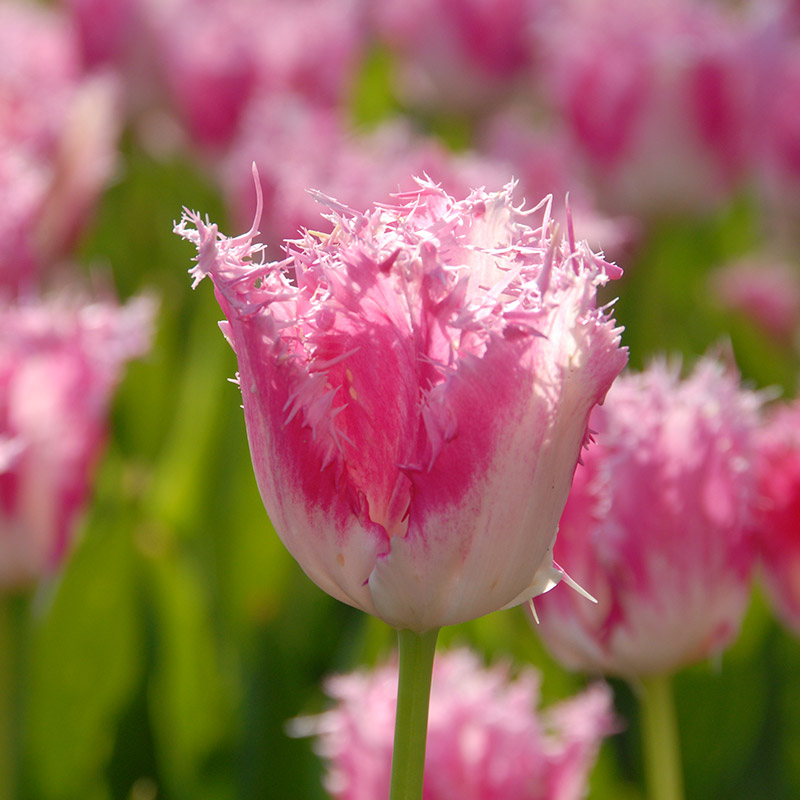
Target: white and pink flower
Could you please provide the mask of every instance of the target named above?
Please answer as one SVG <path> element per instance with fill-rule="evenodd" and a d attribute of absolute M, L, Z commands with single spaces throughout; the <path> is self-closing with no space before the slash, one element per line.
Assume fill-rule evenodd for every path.
<path fill-rule="evenodd" d="M 738 312 L 747 317 L 771 337 L 784 342 L 791 341 L 800 326 L 800 270 L 787 262 L 766 256 L 756 255 L 721 266 L 711 274 L 709 285 L 718 302 L 727 309 Z"/>
<path fill-rule="evenodd" d="M 578 695 L 539 712 L 539 676 L 531 669 L 524 669 L 514 678 L 503 663 L 484 668 L 476 654 L 464 649 L 440 653 L 433 667 L 424 790 L 424 800 L 461 800 L 468 797 L 485 800 L 577 800 L 585 796 L 587 781 L 603 739 L 615 730 L 610 689 L 599 683 Z M 327 692 L 336 705 L 318 716 L 294 720 L 291 731 L 297 735 L 315 735 L 317 752 L 327 761 L 326 788 L 336 800 L 372 800 L 388 796 L 397 687 L 397 665 L 391 663 L 373 670 L 332 677 L 327 682 Z"/>
<path fill-rule="evenodd" d="M 784 623 L 800 635 L 800 400 L 776 407 L 758 434 L 758 462 L 757 475 L 759 494 L 759 504 L 755 527 L 759 550 L 762 579 L 773 604 Z"/>
<path fill-rule="evenodd" d="M 691 3 L 684 0 L 590 0 L 568 0 L 559 6 L 542 30 L 543 66 L 538 75 L 552 106 L 575 147 L 594 174 L 597 196 L 611 209 L 646 216 L 704 211 L 728 199 L 740 184 L 752 162 L 757 140 L 759 79 L 754 46 L 755 34 L 748 21 L 720 5 Z"/>
<path fill-rule="evenodd" d="M 149 347 L 153 310 L 151 301 L 141 298 L 121 307 L 107 303 L 82 304 L 65 299 L 0 306 L 0 592 L 22 588 L 55 571 L 68 553 L 90 490 L 91 473 L 105 438 L 110 398 L 127 360 L 142 353 Z"/>
<path fill-rule="evenodd" d="M 569 668 L 629 677 L 669 672 L 722 651 L 735 638 L 748 600 L 755 553 L 749 530 L 755 505 L 754 438 L 759 419 L 760 396 L 740 388 L 738 377 L 711 359 L 703 359 L 686 380 L 680 380 L 677 368 L 658 362 L 642 373 L 623 375 L 613 386 L 604 405 L 594 410 L 590 423 L 596 441 L 588 450 L 578 470 L 561 520 L 555 553 L 558 561 L 569 565 L 570 575 L 598 599 L 597 605 L 573 603 L 569 592 L 556 590 L 536 603 L 542 638 L 559 661 Z"/>
<path fill-rule="evenodd" d="M 524 602 L 549 588 L 563 573 L 552 564 L 552 546 L 593 405 L 600 401 L 628 358 L 612 318 L 596 306 L 596 288 L 621 272 L 575 240 L 570 226 L 561 237 L 552 225 L 549 199 L 527 213 L 513 205 L 511 186 L 497 193 L 476 191 L 460 202 L 425 181 L 390 204 L 360 214 L 322 196 L 333 229 L 289 243 L 287 260 L 261 263 L 254 229 L 236 239 L 222 236 L 215 226 L 188 211 L 176 231 L 199 247 L 195 284 L 208 274 L 227 320 L 222 327 L 236 354 L 252 460 L 264 503 L 279 536 L 309 576 L 325 591 L 398 627 L 420 632 Z"/>
<path fill-rule="evenodd" d="M 34 288 L 45 265 L 64 254 L 108 179 L 115 163 L 118 122 L 116 111 L 116 83 L 107 75 L 86 76 L 82 73 L 78 43 L 66 17 L 45 7 L 22 3 L 0 3 L 0 51 L 3 55 L 0 71 L 0 297 Z"/>

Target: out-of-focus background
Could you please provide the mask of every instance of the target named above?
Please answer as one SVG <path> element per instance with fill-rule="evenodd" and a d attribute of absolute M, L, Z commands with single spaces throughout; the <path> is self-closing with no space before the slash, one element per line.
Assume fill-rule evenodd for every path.
<path fill-rule="evenodd" d="M 800 8 L 796 2 L 701 0 L 384 0 L 69 0 L 44 4 L 2 1 L 0 11 L 0 265 L 6 304 L 75 289 L 128 299 L 146 293 L 156 304 L 152 346 L 128 365 L 108 413 L 108 432 L 69 553 L 58 570 L 8 597 L 6 661 L 24 664 L 14 692 L 23 796 L 42 800 L 323 798 L 322 767 L 308 739 L 287 736 L 287 720 L 324 709 L 323 677 L 386 659 L 395 644 L 392 629 L 330 598 L 310 582 L 282 547 L 261 504 L 250 463 L 235 375 L 235 358 L 216 326 L 221 316 L 209 283 L 190 290 L 192 248 L 171 232 L 183 206 L 199 210 L 232 236 L 250 227 L 255 202 L 251 164 L 256 162 L 266 199 L 261 231 L 272 259 L 300 227 L 325 225 L 305 188 L 316 188 L 358 209 L 383 200 L 424 172 L 459 198 L 475 185 L 497 190 L 513 177 L 531 206 L 551 192 L 559 210 L 568 191 L 577 233 L 623 267 L 626 275 L 607 288 L 634 368 L 661 354 L 680 354 L 688 364 L 714 346 L 728 347 L 748 384 L 795 397 L 800 356 Z M 688 798 L 790 798 L 800 796 L 800 639 L 777 622 L 756 579 L 741 635 L 719 659 L 686 668 L 674 683 Z M 541 669 L 544 705 L 568 697 L 587 683 L 549 657 L 524 611 L 516 608 L 442 631 L 440 647 L 468 644 L 488 659 L 502 656 Z M 589 789 L 595 800 L 644 797 L 635 697 L 626 682 L 611 681 L 622 730 L 604 743 Z"/>

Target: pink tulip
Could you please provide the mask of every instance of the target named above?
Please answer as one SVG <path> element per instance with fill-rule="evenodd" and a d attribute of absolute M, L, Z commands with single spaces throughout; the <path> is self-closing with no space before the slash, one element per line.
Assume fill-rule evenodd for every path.
<path fill-rule="evenodd" d="M 551 586 L 562 574 L 552 563 L 551 549 L 592 406 L 600 401 L 627 359 L 612 319 L 595 304 L 596 287 L 621 272 L 580 244 L 553 234 L 547 201 L 538 206 L 542 224 L 512 204 L 511 187 L 496 193 L 477 191 L 458 203 L 433 183 L 421 182 L 417 190 L 398 196 L 398 206 L 381 205 L 362 215 L 322 196 L 334 228 L 288 244 L 288 258 L 281 262 L 252 261 L 261 248 L 253 244 L 255 230 L 231 239 L 190 211 L 175 230 L 198 246 L 195 284 L 210 274 L 225 317 L 224 331 L 237 354 L 246 425 L 255 472 L 267 511 L 281 539 L 309 576 L 328 593 L 399 628 L 421 632 L 524 602 Z"/>
<path fill-rule="evenodd" d="M 43 266 L 64 254 L 106 182 L 116 160 L 115 143 L 118 131 L 115 110 L 116 84 L 107 76 L 85 76 L 81 73 L 78 45 L 66 17 L 44 7 L 19 3 L 0 3 L 0 51 L 3 55 L 0 71 L 0 296 L 12 295 L 35 286 Z"/>
<path fill-rule="evenodd" d="M 683 213 L 705 210 L 728 199 L 739 182 L 755 148 L 757 78 L 750 29 L 727 8 L 679 0 L 565 0 L 542 31 L 544 65 L 539 74 L 545 90 L 579 152 L 593 172 L 598 193 L 609 208 L 640 215 Z"/>
<path fill-rule="evenodd" d="M 557 590 L 536 602 L 542 639 L 567 668 L 632 677 L 670 672 L 720 651 L 735 638 L 749 595 L 749 581 L 754 553 L 748 530 L 754 505 L 753 448 L 760 398 L 740 388 L 736 377 L 711 359 L 704 359 L 683 382 L 675 369 L 658 362 L 642 374 L 622 376 L 613 386 L 603 407 L 595 409 L 590 424 L 596 440 L 578 470 L 560 525 L 555 558 L 569 565 L 570 574 L 598 599 L 598 605 L 573 603 L 569 593 Z"/>
<path fill-rule="evenodd" d="M 521 87 L 535 59 L 534 28 L 548 5 L 540 0 L 404 0 L 404 2 L 372 3 L 370 10 L 378 38 L 392 52 L 397 68 L 395 78 L 397 92 L 405 101 L 439 112 L 443 110 L 474 111 L 493 106 L 516 85 Z"/>
<path fill-rule="evenodd" d="M 576 800 L 585 796 L 587 779 L 603 738 L 614 730 L 610 690 L 601 683 L 538 714 L 539 676 L 528 668 L 512 680 L 507 666 L 498 664 L 486 669 L 468 649 L 439 653 L 433 670 L 423 799 L 430 800 Z M 388 797 L 397 683 L 397 666 L 390 664 L 371 671 L 333 677 L 327 681 L 327 692 L 337 705 L 320 716 L 295 720 L 291 730 L 296 734 L 317 736 L 317 751 L 327 761 L 326 787 L 335 800 L 371 800 Z"/>
<path fill-rule="evenodd" d="M 355 77 L 366 35 L 360 0 L 164 0 L 144 5 L 159 73 L 170 99 L 193 143 L 206 147 L 226 147 L 233 139 L 250 102 L 262 92 L 294 94 L 315 105 L 333 106 L 344 102 Z"/>
<path fill-rule="evenodd" d="M 781 618 L 792 629 L 800 635 L 800 401 L 795 400 L 774 412 L 758 435 L 758 476 L 760 503 L 756 525 L 764 584 Z"/>
<path fill-rule="evenodd" d="M 351 207 L 365 207 L 375 201 L 390 202 L 394 193 L 416 188 L 412 175 L 426 174 L 454 195 L 467 194 L 473 185 L 495 185 L 507 179 L 509 170 L 496 161 L 450 152 L 436 139 L 421 136 L 403 119 L 388 120 L 367 133 L 349 130 L 336 110 L 310 105 L 291 96 L 271 94 L 251 104 L 225 165 L 225 181 L 235 217 L 244 226 L 252 220 L 255 209 L 252 178 L 252 163 L 257 163 L 265 210 L 260 227 L 268 244 L 277 246 L 301 228 L 314 227 L 319 219 L 319 205 L 305 189 L 313 187 Z"/>
<path fill-rule="evenodd" d="M 53 302 L 0 306 L 0 592 L 21 588 L 56 570 L 68 552 L 89 493 L 91 473 L 105 436 L 110 395 L 120 376 L 125 361 L 147 349 L 152 321 L 152 303 L 141 299 L 120 308 L 110 304 L 79 305 L 64 299 Z"/>
<path fill-rule="evenodd" d="M 551 194 L 557 198 L 569 197 L 569 207 L 574 210 L 580 226 L 576 234 L 594 247 L 602 247 L 606 254 L 624 254 L 629 251 L 637 236 L 636 224 L 633 217 L 610 217 L 598 211 L 585 178 L 579 170 L 574 151 L 565 136 L 543 129 L 532 120 L 515 110 L 495 114 L 484 126 L 480 136 L 480 152 L 495 160 L 518 179 L 521 192 L 525 197 L 537 197 Z"/>
<path fill-rule="evenodd" d="M 780 341 L 790 342 L 800 324 L 800 270 L 786 262 L 757 256 L 724 265 L 711 274 L 710 289 L 722 306 L 745 315 L 767 334 Z"/>
<path fill-rule="evenodd" d="M 140 39 L 136 44 L 141 45 L 141 17 L 144 12 L 145 3 L 141 0 L 62 0 L 72 18 L 80 44 L 83 63 L 89 67 L 114 63 L 120 64 L 127 56 L 133 40 Z"/>
<path fill-rule="evenodd" d="M 800 213 L 800 7 L 793 8 L 788 4 L 776 4 L 774 14 L 768 17 L 764 33 L 759 42 L 761 82 L 758 111 L 760 123 L 760 170 L 758 175 L 763 198 L 768 203 L 765 215 L 772 241 L 786 241 L 792 250 L 797 250 L 798 230 L 797 220 Z"/>

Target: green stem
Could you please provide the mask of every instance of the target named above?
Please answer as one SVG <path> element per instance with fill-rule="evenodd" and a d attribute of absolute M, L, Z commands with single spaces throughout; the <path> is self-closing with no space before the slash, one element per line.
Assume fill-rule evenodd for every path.
<path fill-rule="evenodd" d="M 642 732 L 645 768 L 650 800 L 682 800 L 684 795 L 678 730 L 670 675 L 658 675 L 641 679 L 643 690 L 640 694 L 640 703 L 642 715 Z"/>
<path fill-rule="evenodd" d="M 399 667 L 397 709 L 392 767 L 390 800 L 421 800 L 422 796 L 431 680 L 438 628 L 419 634 L 406 630 L 398 630 Z"/>
<path fill-rule="evenodd" d="M 0 593 L 0 800 L 15 800 L 19 790 L 19 768 L 20 746 L 19 738 L 20 718 L 20 702 L 19 693 L 21 689 L 20 656 L 27 607 L 22 597 Z"/>

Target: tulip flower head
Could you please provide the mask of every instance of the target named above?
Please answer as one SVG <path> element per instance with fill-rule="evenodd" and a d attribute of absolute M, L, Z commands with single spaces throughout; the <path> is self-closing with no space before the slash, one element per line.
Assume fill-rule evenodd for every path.
<path fill-rule="evenodd" d="M 0 293 L 4 297 L 31 292 L 44 268 L 65 254 L 81 229 L 115 164 L 118 127 L 116 108 L 117 83 L 108 75 L 82 75 L 77 41 L 66 15 L 38 4 L 9 2 L 0 4 L 0 52 L 4 53 L 0 76 L 0 282 Z"/>
<path fill-rule="evenodd" d="M 67 554 L 75 534 L 77 522 L 89 495 L 91 472 L 105 438 L 107 413 L 111 395 L 127 360 L 144 352 L 149 344 L 153 307 L 147 299 L 138 299 L 121 308 L 107 303 L 80 305 L 61 299 L 0 308 L 0 592 L 23 588 L 56 570 Z"/>
<path fill-rule="evenodd" d="M 758 477 L 760 500 L 756 523 L 756 529 L 763 581 L 774 606 L 784 623 L 800 635 L 800 401 L 794 401 L 775 410 L 758 434 Z"/>
<path fill-rule="evenodd" d="M 253 261 L 261 249 L 254 241 L 255 228 L 238 238 L 226 238 L 213 225 L 188 210 L 176 231 L 198 245 L 195 284 L 209 274 L 226 319 L 221 327 L 236 353 L 250 450 L 261 495 L 277 533 L 308 575 L 328 593 L 397 627 L 422 632 L 527 601 L 553 585 L 562 576 L 551 560 L 557 524 L 586 432 L 588 415 L 627 361 L 613 320 L 596 305 L 596 288 L 621 272 L 568 235 L 559 239 L 551 223 L 549 199 L 529 213 L 512 205 L 512 184 L 496 194 L 478 190 L 459 203 L 431 182 L 421 181 L 417 190 L 397 196 L 397 204 L 358 213 L 322 195 L 333 229 L 326 233 L 309 232 L 287 245 L 287 258 L 278 262 Z"/>
<path fill-rule="evenodd" d="M 718 653 L 736 637 L 749 594 L 749 582 L 754 554 L 748 530 L 756 496 L 752 476 L 755 432 L 761 400 L 757 394 L 741 389 L 737 378 L 711 359 L 701 360 L 687 380 L 680 380 L 677 369 L 658 362 L 639 375 L 623 375 L 612 388 L 603 407 L 595 409 L 590 422 L 596 440 L 578 470 L 561 522 L 555 557 L 569 565 L 571 574 L 599 599 L 596 606 L 572 604 L 569 594 L 557 591 L 537 602 L 538 630 L 554 655 L 568 668 L 630 677 L 674 672 L 681 666 Z"/>
<path fill-rule="evenodd" d="M 761 330 L 779 342 L 791 342 L 800 324 L 800 272 L 793 264 L 757 255 L 750 258 L 729 263 L 715 270 L 710 276 L 709 289 L 722 307 L 739 313 L 750 320 Z"/>
<path fill-rule="evenodd" d="M 614 730 L 610 689 L 601 683 L 538 714 L 539 677 L 529 668 L 512 679 L 507 666 L 498 663 L 486 669 L 472 651 L 455 649 L 438 655 L 433 671 L 424 793 L 425 800 L 459 800 L 468 797 L 484 800 L 576 800 L 585 796 L 587 779 L 603 738 Z M 370 672 L 358 672 L 329 678 L 326 688 L 336 705 L 321 715 L 293 720 L 292 732 L 297 735 L 315 735 L 317 752 L 327 761 L 326 788 L 336 800 L 371 800 L 388 796 L 397 685 L 397 666 L 389 663 Z"/>

